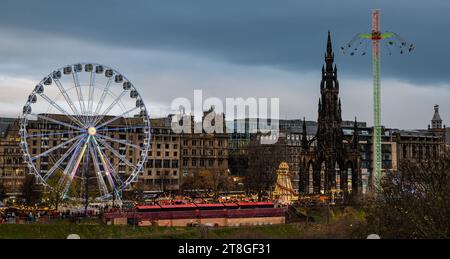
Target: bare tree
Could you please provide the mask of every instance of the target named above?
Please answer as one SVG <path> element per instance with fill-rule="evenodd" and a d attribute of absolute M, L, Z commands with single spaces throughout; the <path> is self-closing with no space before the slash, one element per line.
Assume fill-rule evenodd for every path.
<path fill-rule="evenodd" d="M 44 194 L 44 200 L 47 200 L 49 204 L 58 210 L 60 204 L 62 204 L 65 200 L 65 195 L 71 196 L 72 197 L 77 195 L 77 189 L 78 183 L 77 181 L 73 181 L 70 186 L 66 193 L 65 193 L 66 189 L 65 184 L 60 184 L 60 180 L 63 176 L 64 172 L 60 171 L 56 171 L 48 180 L 47 183 L 49 186 Z M 70 181 L 70 176 L 67 175 L 65 181 L 62 183 L 67 183 L 67 181 Z"/>
<path fill-rule="evenodd" d="M 35 176 L 31 174 L 26 175 L 26 176 L 22 186 L 22 197 L 27 205 L 31 205 L 39 202 L 41 198 L 41 192 L 38 186 L 35 181 Z"/>
<path fill-rule="evenodd" d="M 276 177 L 276 170 L 281 162 L 286 161 L 287 157 L 287 150 L 285 145 L 280 140 L 278 143 L 271 145 L 264 145 L 260 144 L 258 139 L 252 139 L 249 148 L 249 164 L 248 173 L 245 181 L 247 190 L 250 192 L 258 192 L 260 198 L 275 185 Z"/>
<path fill-rule="evenodd" d="M 231 177 L 227 171 L 213 172 L 206 170 L 202 170 L 191 174 L 187 176 L 183 177 L 183 182 L 181 188 L 184 190 L 206 190 L 214 192 L 216 198 L 220 191 L 227 191 L 231 189 L 233 185 Z"/>
<path fill-rule="evenodd" d="M 3 181 L 0 181 L 0 202 L 4 200 L 2 199 L 5 199 L 6 193 L 6 189 L 5 185 Z"/>
<path fill-rule="evenodd" d="M 214 191 L 215 197 L 216 198 L 218 198 L 221 191 L 230 191 L 233 187 L 233 182 L 231 176 L 228 171 L 221 171 L 211 174 L 212 180 L 212 190 Z"/>
<path fill-rule="evenodd" d="M 414 161 L 404 162 L 400 164 L 398 173 L 387 174 L 382 183 L 382 190 L 368 201 L 366 209 L 367 215 L 367 226 L 370 230 L 375 232 L 386 238 L 450 238 L 450 154 L 448 153 L 437 159 L 424 161 Z"/>

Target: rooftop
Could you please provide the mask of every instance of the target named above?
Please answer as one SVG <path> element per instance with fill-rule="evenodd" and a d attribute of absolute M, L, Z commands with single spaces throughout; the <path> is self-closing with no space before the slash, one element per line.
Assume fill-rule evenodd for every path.
<path fill-rule="evenodd" d="M 0 117 L 0 137 L 2 138 L 6 136 L 8 129 L 9 126 L 14 123 L 15 120 L 18 120 L 15 118 L 6 118 Z"/>

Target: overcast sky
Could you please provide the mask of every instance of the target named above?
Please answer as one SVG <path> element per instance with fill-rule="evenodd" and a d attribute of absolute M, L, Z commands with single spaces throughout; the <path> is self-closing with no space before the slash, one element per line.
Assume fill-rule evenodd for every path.
<path fill-rule="evenodd" d="M 382 48 L 382 123 L 388 127 L 407 128 L 426 128 L 433 114 L 433 104 L 440 104 L 443 122 L 450 125 L 450 35 L 448 27 L 450 23 L 450 0 L 413 1 L 409 0 L 362 1 L 239 0 L 84 1 L 49 1 L 2 0 L 0 22 L 0 112 L 2 116 L 18 116 L 23 104 L 37 82 L 56 68 L 78 62 L 97 62 L 113 67 L 125 74 L 141 92 L 150 108 L 153 116 L 165 115 L 169 110 L 171 101 L 177 97 L 193 98 L 193 89 L 202 89 L 205 96 L 225 97 L 280 97 L 281 118 L 300 118 L 304 116 L 309 120 L 316 120 L 320 81 L 327 31 L 331 31 L 341 89 L 343 119 L 351 120 L 355 117 L 372 125 L 372 89 L 370 56 L 343 56 L 338 48 L 346 43 L 358 32 L 371 31 L 371 8 L 381 8 L 381 31 L 394 31 L 416 46 L 415 52 L 407 55 L 394 54 L 390 56 Z"/>

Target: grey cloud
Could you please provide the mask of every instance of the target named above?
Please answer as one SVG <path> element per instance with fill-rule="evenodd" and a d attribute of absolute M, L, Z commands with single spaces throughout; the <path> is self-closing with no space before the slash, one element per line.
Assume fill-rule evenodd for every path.
<path fill-rule="evenodd" d="M 175 50 L 220 59 L 237 64 L 271 66 L 292 71 L 315 71 L 321 67 L 322 61 L 320 56 L 323 52 L 326 32 L 329 28 L 332 32 L 336 51 L 336 60 L 341 71 L 357 78 L 366 78 L 372 76 L 369 57 L 346 57 L 338 54 L 338 47 L 346 43 L 357 32 L 370 30 L 370 9 L 378 6 L 382 11 L 382 29 L 398 32 L 417 46 L 414 54 L 407 56 L 382 56 L 382 72 L 384 77 L 396 77 L 418 85 L 427 83 L 444 84 L 450 82 L 450 73 L 446 73 L 446 63 L 449 58 L 450 35 L 446 33 L 450 18 L 447 13 L 450 8 L 450 2 L 437 0 L 425 1 L 358 1 L 354 0 L 342 1 L 325 0 L 321 1 L 231 0 L 212 1 L 208 0 L 184 1 L 80 1 L 73 2 L 44 0 L 40 1 L 12 0 L 14 1 L 2 1 L 3 14 L 0 18 L 0 26 L 14 29 L 19 28 L 42 33 L 34 40 L 45 41 L 47 34 L 60 35 L 112 45 L 130 48 L 156 48 L 171 51 Z"/>

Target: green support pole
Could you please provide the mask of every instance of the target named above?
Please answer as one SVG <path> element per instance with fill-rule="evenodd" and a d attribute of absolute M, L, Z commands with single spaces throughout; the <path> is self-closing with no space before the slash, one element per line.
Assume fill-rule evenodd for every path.
<path fill-rule="evenodd" d="M 381 38 L 380 25 L 380 14 L 379 10 L 372 10 L 372 54 L 373 76 L 373 95 L 374 119 L 373 142 L 373 177 L 375 190 L 380 190 L 382 163 L 381 136 L 381 118 L 380 75 L 380 42 Z"/>
<path fill-rule="evenodd" d="M 380 59 L 379 52 L 374 52 L 373 59 L 373 85 L 374 119 L 373 142 L 374 160 L 373 165 L 374 181 L 375 189 L 378 190 L 380 186 L 381 177 L 382 161 L 381 138 L 381 121 L 380 84 Z M 374 49 L 379 49 L 379 41 L 375 40 L 372 42 Z"/>

